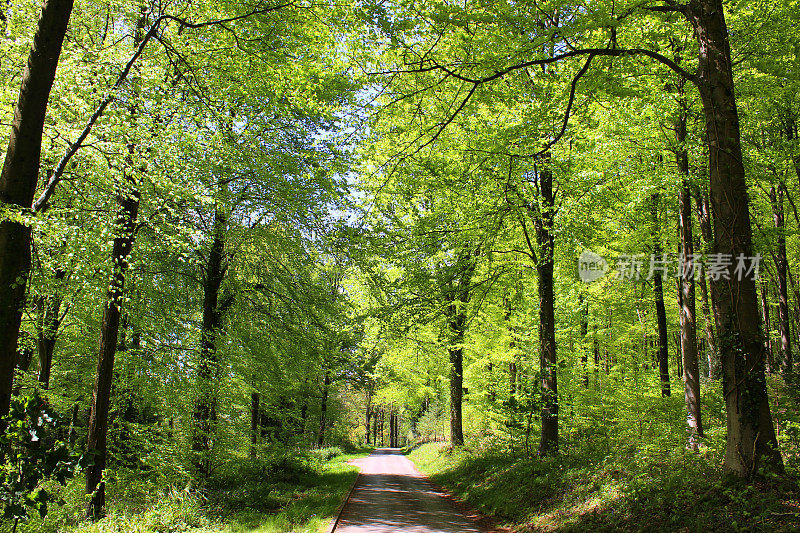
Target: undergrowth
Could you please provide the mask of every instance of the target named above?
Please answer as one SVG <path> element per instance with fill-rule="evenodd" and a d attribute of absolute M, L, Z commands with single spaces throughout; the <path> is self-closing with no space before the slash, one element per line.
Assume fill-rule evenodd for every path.
<path fill-rule="evenodd" d="M 686 431 L 681 419 L 682 397 L 641 399 L 627 415 L 606 399 L 599 414 L 597 405 L 582 412 L 567 412 L 562 425 L 561 453 L 551 457 L 536 457 L 535 442 L 529 444 L 527 454 L 523 445 L 484 435 L 467 443 L 466 447 L 454 449 L 443 443 L 426 443 L 408 452 L 410 458 L 434 481 L 484 513 L 518 532 L 661 531 L 748 531 L 781 532 L 800 531 L 800 489 L 798 485 L 798 444 L 794 430 L 798 415 L 797 399 L 780 387 L 780 412 L 776 413 L 787 470 L 786 475 L 763 476 L 747 482 L 726 476 L 721 469 L 725 433 L 713 390 L 705 396 L 709 434 L 699 454 L 686 449 Z M 595 424 L 600 413 L 605 418 L 602 425 Z M 773 400 L 777 389 L 773 383 Z"/>
<path fill-rule="evenodd" d="M 261 458 L 243 458 L 229 463 L 217 471 L 202 490 L 185 484 L 156 485 L 149 479 L 138 479 L 136 471 L 116 471 L 109 481 L 108 515 L 94 524 L 83 519 L 85 500 L 82 478 L 75 480 L 60 492 L 66 504 L 52 509 L 45 520 L 35 519 L 17 528 L 20 533 L 156 533 L 178 532 L 199 533 L 252 533 L 315 532 L 323 530 L 333 517 L 355 478 L 357 469 L 346 462 L 359 455 L 345 455 L 340 448 L 326 448 L 310 452 L 287 450 Z M 0 530 L 5 527 L 10 525 L 0 523 Z"/>

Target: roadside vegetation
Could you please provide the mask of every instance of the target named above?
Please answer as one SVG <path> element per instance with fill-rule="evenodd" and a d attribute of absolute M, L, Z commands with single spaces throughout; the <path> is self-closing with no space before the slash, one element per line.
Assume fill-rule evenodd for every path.
<path fill-rule="evenodd" d="M 52 510 L 45 521 L 35 519 L 26 524 L 24 531 L 42 533 L 151 533 L 174 532 L 209 533 L 315 533 L 325 531 L 338 510 L 357 475 L 357 468 L 346 463 L 351 459 L 365 455 L 361 452 L 345 454 L 339 447 L 329 447 L 306 452 L 295 449 L 276 451 L 264 459 L 241 459 L 221 467 L 210 479 L 205 490 L 198 490 L 187 484 L 187 479 L 158 483 L 136 471 L 119 469 L 108 483 L 113 497 L 109 498 L 107 516 L 94 523 L 86 523 L 82 478 L 71 483 L 58 493 L 65 504 Z"/>
<path fill-rule="evenodd" d="M 446 442 L 426 442 L 407 448 L 406 454 L 424 474 L 497 524 L 519 532 L 649 531 L 792 532 L 800 529 L 800 488 L 797 483 L 800 443 L 797 437 L 797 401 L 784 386 L 772 380 L 771 392 L 784 406 L 779 415 L 784 452 L 795 459 L 787 462 L 787 475 L 769 475 L 747 482 L 725 475 L 718 466 L 724 453 L 724 436 L 719 428 L 710 432 L 698 454 L 680 445 L 687 430 L 673 414 L 683 408 L 680 396 L 638 403 L 638 412 L 614 409 L 621 406 L 612 393 L 607 400 L 605 426 L 599 426 L 594 413 L 584 411 L 570 418 L 564 441 L 564 453 L 546 457 L 526 454 L 507 439 L 480 437 L 469 439 L 464 447 L 452 447 Z M 648 425 L 641 434 L 631 419 L 647 414 Z M 703 401 L 710 411 L 714 408 L 714 391 L 704 389 Z"/>

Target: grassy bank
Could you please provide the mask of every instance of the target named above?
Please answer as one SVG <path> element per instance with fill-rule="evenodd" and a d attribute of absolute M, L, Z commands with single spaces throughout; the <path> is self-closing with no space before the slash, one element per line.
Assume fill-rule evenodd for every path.
<path fill-rule="evenodd" d="M 725 476 L 721 468 L 725 445 L 724 407 L 715 386 L 705 386 L 702 398 L 707 431 L 699 454 L 686 449 L 687 435 L 683 420 L 685 411 L 682 394 L 663 399 L 655 392 L 638 396 L 634 405 L 624 396 L 589 390 L 574 392 L 586 396 L 564 406 L 561 428 L 561 454 L 541 459 L 536 454 L 537 428 L 532 428 L 529 446 L 491 433 L 468 441 L 466 448 L 451 449 L 443 443 L 427 443 L 409 453 L 410 458 L 439 485 L 517 532 L 651 531 L 656 532 L 800 532 L 800 397 L 793 386 L 787 386 L 782 380 L 771 379 L 770 388 L 779 438 L 786 465 L 786 475 L 763 475 L 748 483 Z"/>
<path fill-rule="evenodd" d="M 507 526 L 519 532 L 640 531 L 798 531 L 800 527 L 800 496 L 796 482 L 789 478 L 761 480 L 751 485 L 724 478 L 716 462 L 680 449 L 657 456 L 642 458 L 626 451 L 601 458 L 588 455 L 563 455 L 546 459 L 518 457 L 498 450 L 466 448 L 454 451 L 439 443 L 424 445 L 410 453 L 410 458 L 436 482 L 484 513 L 494 516 Z"/>
<path fill-rule="evenodd" d="M 107 517 L 92 525 L 82 520 L 82 480 L 75 480 L 64 492 L 65 505 L 53 508 L 46 520 L 34 520 L 18 528 L 19 532 L 54 533 L 154 533 L 177 532 L 200 533 L 273 533 L 296 532 L 313 533 L 325 530 L 356 477 L 357 469 L 346 462 L 364 454 L 344 454 L 337 448 L 328 448 L 309 453 L 293 453 L 256 460 L 243 460 L 220 470 L 203 490 L 172 486 L 154 487 L 151 482 L 138 481 L 135 472 L 128 475 L 118 473 L 108 492 L 114 497 L 108 503 L 109 512 Z"/>

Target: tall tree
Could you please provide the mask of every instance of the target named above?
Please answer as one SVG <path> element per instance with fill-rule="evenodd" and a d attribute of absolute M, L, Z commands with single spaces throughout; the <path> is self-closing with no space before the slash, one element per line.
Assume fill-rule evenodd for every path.
<path fill-rule="evenodd" d="M 657 192 L 651 196 L 651 203 L 653 246 L 652 260 L 654 264 L 652 275 L 658 337 L 657 359 L 662 396 L 667 397 L 671 395 L 669 366 L 667 320 L 663 292 L 663 277 L 662 272 L 654 262 L 663 262 L 661 243 L 658 230 L 660 226 L 660 196 Z"/>
<path fill-rule="evenodd" d="M 784 190 L 782 185 L 772 186 L 769 191 L 770 202 L 772 207 L 774 224 L 777 234 L 777 246 L 773 257 L 775 262 L 778 300 L 778 328 L 780 343 L 781 366 L 784 371 L 791 371 L 792 365 L 791 339 L 787 275 L 788 265 L 785 231 L 784 206 Z"/>
<path fill-rule="evenodd" d="M 692 228 L 692 220 L 693 216 L 691 188 L 689 177 L 689 158 L 686 144 L 687 140 L 686 107 L 682 105 L 676 123 L 676 147 L 675 154 L 678 170 L 682 178 L 679 193 L 679 211 L 680 245 L 683 267 L 679 277 L 680 302 L 681 348 L 685 399 L 687 411 L 687 418 L 690 434 L 690 447 L 698 448 L 697 437 L 703 436 L 700 397 L 700 379 L 697 344 L 695 307 L 696 303 L 695 287 L 696 261 Z"/>
<path fill-rule="evenodd" d="M 87 507 L 87 516 L 93 519 L 103 517 L 105 505 L 105 485 L 103 473 L 107 463 L 107 436 L 115 357 L 118 346 L 121 312 L 124 301 L 124 291 L 129 257 L 135 241 L 141 197 L 140 188 L 142 171 L 133 134 L 126 139 L 126 154 L 115 192 L 118 209 L 114 225 L 114 239 L 111 254 L 111 277 L 100 326 L 100 338 L 98 359 L 87 442 L 87 454 L 92 461 L 87 469 L 85 491 L 91 498 Z M 147 9 L 142 7 L 134 29 L 133 42 L 135 50 L 140 46 L 147 19 Z M 137 123 L 139 88 L 133 87 L 128 117 L 133 124 Z"/>
<path fill-rule="evenodd" d="M 13 216 L 5 215 L 0 222 L 0 419 L 8 413 L 16 362 L 17 345 L 23 309 L 25 289 L 31 263 L 31 227 L 24 219 L 25 213 L 31 206 L 38 181 L 41 156 L 43 130 L 49 96 L 55 79 L 56 70 L 73 6 L 73 0 L 47 0 L 43 5 L 37 28 L 23 74 L 18 101 L 15 108 L 11 134 L 0 178 L 0 205 L 9 209 Z"/>
<path fill-rule="evenodd" d="M 448 340 L 450 404 L 450 423 L 451 443 L 454 447 L 464 445 L 463 426 L 463 375 L 464 337 L 467 326 L 467 306 L 471 298 L 473 277 L 477 262 L 476 257 L 477 251 L 469 247 L 465 247 L 460 250 L 454 264 L 439 270 L 443 275 L 440 279 L 442 295 L 445 306 L 444 310 L 450 335 Z"/>

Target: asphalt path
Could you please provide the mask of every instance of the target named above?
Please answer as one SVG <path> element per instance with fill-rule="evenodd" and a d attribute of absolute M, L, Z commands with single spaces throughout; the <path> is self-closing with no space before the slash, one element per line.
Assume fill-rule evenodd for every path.
<path fill-rule="evenodd" d="M 424 478 L 416 469 L 412 462 L 396 449 L 381 448 L 366 457 L 353 462 L 361 471 L 356 486 L 344 508 L 334 533 L 379 533 L 398 532 L 421 533 L 481 533 L 482 529 L 461 513 L 451 501 Z"/>

